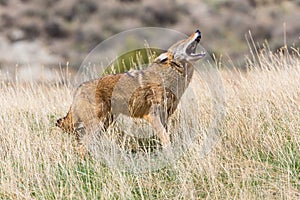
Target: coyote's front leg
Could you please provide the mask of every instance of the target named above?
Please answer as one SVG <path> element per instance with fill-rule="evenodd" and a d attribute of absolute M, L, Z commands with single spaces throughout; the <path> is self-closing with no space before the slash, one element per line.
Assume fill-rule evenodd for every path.
<path fill-rule="evenodd" d="M 158 104 L 155 104 L 151 106 L 149 114 L 143 117 L 149 122 L 155 132 L 159 138 L 163 147 L 165 148 L 169 146 L 170 146 L 170 137 L 166 130 L 167 126 L 167 112 L 166 114 L 162 106 Z"/>
<path fill-rule="evenodd" d="M 76 131 L 76 139 L 79 146 L 79 150 L 80 158 L 83 160 L 86 154 L 86 144 L 90 143 L 89 142 L 89 141 L 93 141 L 92 137 L 96 136 L 99 134 L 101 134 L 106 131 L 110 124 L 113 120 L 113 116 L 105 113 L 106 112 L 102 112 L 102 116 L 100 113 L 97 118 L 93 118 L 88 121 L 86 121 L 88 122 L 78 129 Z"/>

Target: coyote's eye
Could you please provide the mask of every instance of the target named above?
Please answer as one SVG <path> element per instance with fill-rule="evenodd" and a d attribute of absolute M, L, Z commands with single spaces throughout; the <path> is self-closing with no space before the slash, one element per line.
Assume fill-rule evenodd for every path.
<path fill-rule="evenodd" d="M 165 58 L 159 61 L 162 62 L 162 63 L 167 61 L 169 59 Z"/>
<path fill-rule="evenodd" d="M 168 54 L 166 53 L 162 53 L 162 54 L 158 56 L 155 60 L 155 62 L 163 63 L 167 61 L 168 59 Z"/>

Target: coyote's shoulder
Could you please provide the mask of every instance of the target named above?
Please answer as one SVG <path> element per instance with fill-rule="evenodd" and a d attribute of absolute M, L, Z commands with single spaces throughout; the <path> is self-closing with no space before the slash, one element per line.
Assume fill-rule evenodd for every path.
<path fill-rule="evenodd" d="M 196 49 L 202 34 L 198 30 L 188 38 L 177 43 L 170 47 L 167 52 L 163 53 L 159 56 L 145 70 L 135 70 L 113 75 L 109 75 L 98 79 L 83 83 L 75 92 L 73 102 L 66 117 L 62 118 L 57 121 L 57 126 L 69 132 L 76 132 L 77 129 L 81 128 L 85 129 L 86 134 L 96 131 L 100 128 L 105 129 L 109 126 L 111 120 L 114 115 L 123 114 L 137 118 L 143 118 L 148 121 L 159 137 L 163 145 L 169 144 L 169 137 L 166 129 L 169 116 L 173 114 L 178 104 L 181 97 L 188 86 L 194 71 L 194 66 L 193 62 L 205 56 L 204 53 L 196 53 Z"/>

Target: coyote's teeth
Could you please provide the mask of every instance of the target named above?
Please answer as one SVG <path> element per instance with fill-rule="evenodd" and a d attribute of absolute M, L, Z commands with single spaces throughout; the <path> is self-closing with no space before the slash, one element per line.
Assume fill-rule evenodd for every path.
<path fill-rule="evenodd" d="M 204 51 L 199 52 L 201 53 L 192 53 L 189 55 L 194 56 L 202 56 L 206 54 Z"/>

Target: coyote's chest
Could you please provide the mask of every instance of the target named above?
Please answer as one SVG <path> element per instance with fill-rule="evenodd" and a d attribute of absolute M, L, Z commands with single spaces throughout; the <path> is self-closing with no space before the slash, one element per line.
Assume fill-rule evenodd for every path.
<path fill-rule="evenodd" d="M 168 89 L 172 91 L 177 98 L 180 99 L 190 82 L 194 71 L 194 67 L 191 63 L 187 62 L 179 63 L 170 63 L 168 67 L 163 66 L 159 68 L 162 68 L 161 72 L 163 79 L 163 86 Z"/>

